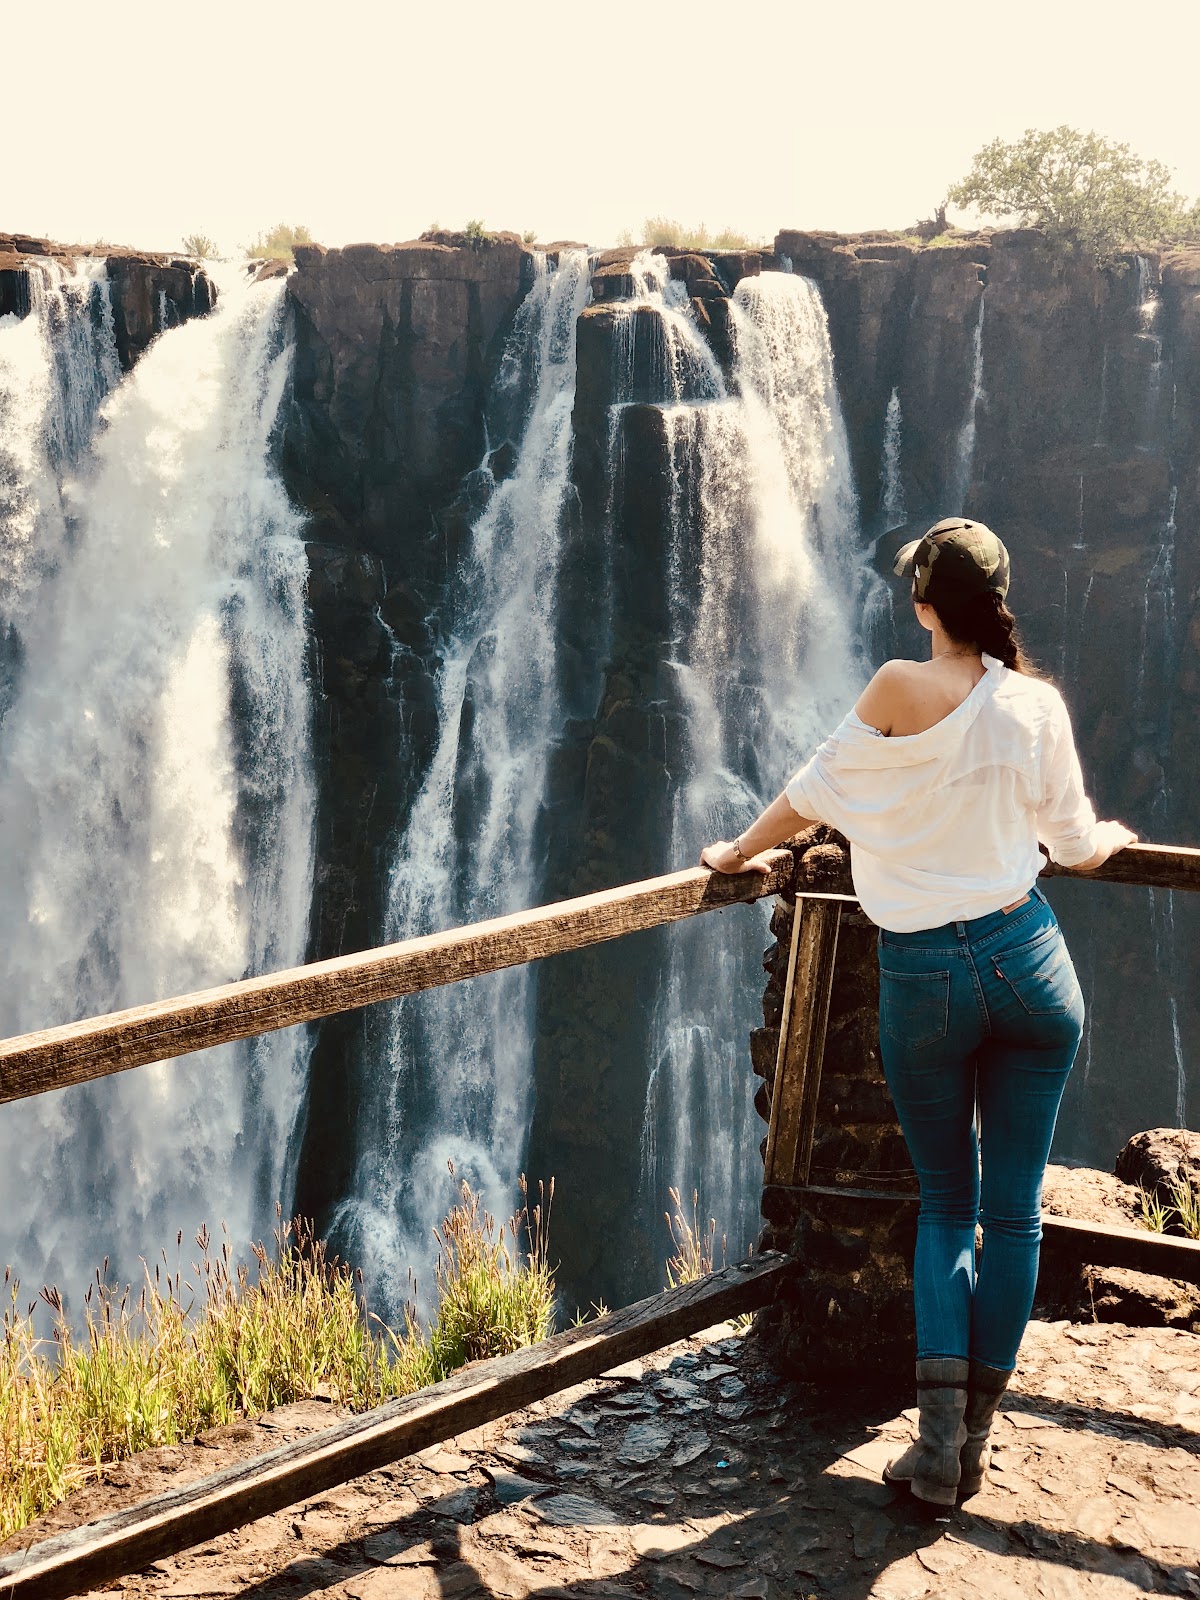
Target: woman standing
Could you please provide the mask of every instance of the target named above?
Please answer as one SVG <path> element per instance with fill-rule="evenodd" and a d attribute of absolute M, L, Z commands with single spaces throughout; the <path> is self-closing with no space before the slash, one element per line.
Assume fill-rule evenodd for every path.
<path fill-rule="evenodd" d="M 914 1269 L 919 1439 L 884 1472 L 924 1502 L 950 1506 L 982 1487 L 990 1428 L 1032 1309 L 1041 1237 L 1041 1187 L 1059 1107 L 1082 1033 L 1084 1000 L 1053 911 L 1037 886 L 1041 839 L 1055 863 L 1092 870 L 1137 837 L 1120 823 L 1098 823 L 1084 788 L 1067 710 L 1057 689 L 1031 672 L 1006 606 L 1010 559 L 1001 541 L 981 523 L 952 517 L 897 553 L 896 573 L 911 573 L 914 610 L 932 640 L 928 662 L 889 661 L 879 669 L 851 712 L 740 838 L 707 846 L 700 861 L 722 873 L 767 869 L 757 854 L 821 820 L 848 837 L 856 896 L 880 930 L 880 1041 L 883 1067 L 919 1182 L 921 1198 Z M 976 1222 L 983 1226 L 983 1251 L 976 1269 Z"/>

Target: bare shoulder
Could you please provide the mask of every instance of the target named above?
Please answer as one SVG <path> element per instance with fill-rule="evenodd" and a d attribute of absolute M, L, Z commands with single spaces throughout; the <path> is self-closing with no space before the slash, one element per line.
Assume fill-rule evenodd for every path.
<path fill-rule="evenodd" d="M 889 732 L 896 717 L 897 710 L 905 703 L 921 672 L 921 663 L 897 658 L 883 663 L 877 670 L 855 705 L 855 713 L 861 720 L 885 733 Z"/>

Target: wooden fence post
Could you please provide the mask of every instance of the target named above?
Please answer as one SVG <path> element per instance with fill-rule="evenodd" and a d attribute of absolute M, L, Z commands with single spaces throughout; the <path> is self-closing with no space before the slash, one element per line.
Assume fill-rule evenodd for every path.
<path fill-rule="evenodd" d="M 765 1183 L 792 1186 L 808 1184 L 823 1058 L 842 906 L 837 900 L 797 898 L 780 1037 L 773 1085 L 765 1169 Z"/>

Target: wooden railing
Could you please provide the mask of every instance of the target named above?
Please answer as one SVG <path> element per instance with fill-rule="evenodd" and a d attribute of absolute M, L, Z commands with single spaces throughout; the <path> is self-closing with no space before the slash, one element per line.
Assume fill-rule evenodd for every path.
<path fill-rule="evenodd" d="M 768 1302 L 798 1265 L 769 1253 L 493 1362 L 481 1363 L 435 1387 L 269 1453 L 0 1559 L 0 1600 L 53 1600 L 90 1589 L 528 1403 L 711 1324 Z M 693 869 L 430 936 L 0 1041 L 0 1102 L 17 1100 L 186 1053 L 383 1001 L 796 888 L 795 857 L 786 849 L 770 853 L 770 873 L 727 877 Z M 842 907 L 854 897 L 799 889 L 766 1159 L 766 1183 L 819 1191 L 808 1186 L 822 1059 Z M 1147 1233 L 1044 1218 L 1078 1244 L 1082 1259 L 1200 1280 L 1200 1245 Z M 1111 883 L 1181 890 L 1200 890 L 1200 851 L 1138 844 L 1095 873 L 1067 874 Z M 838 1190 L 868 1205 L 907 1203 L 895 1194 Z"/>
<path fill-rule="evenodd" d="M 771 873 L 726 877 L 697 868 L 350 955 L 343 956 L 0 1041 L 0 1103 L 35 1095 L 216 1045 L 269 1032 L 583 947 L 789 889 L 795 872 L 791 852 L 770 852 Z"/>
<path fill-rule="evenodd" d="M 0 1041 L 0 1104 L 103 1077 L 144 1064 L 303 1023 L 616 938 L 794 888 L 795 868 L 791 850 L 769 851 L 770 873 L 726 876 L 695 868 L 439 933 L 87 1019 Z M 1084 874 L 1051 867 L 1050 873 L 1121 884 L 1185 890 L 1200 890 L 1200 850 L 1139 844 L 1128 848 L 1096 872 Z M 817 1005 L 832 976 L 837 917 L 829 913 L 819 940 L 811 923 L 801 975 L 803 992 Z M 824 1022 L 794 1007 L 795 1048 L 810 1053 L 824 1042 Z M 852 896 L 805 892 L 803 897 L 814 902 L 852 901 Z M 808 963 L 821 949 L 825 968 L 808 976 Z"/>

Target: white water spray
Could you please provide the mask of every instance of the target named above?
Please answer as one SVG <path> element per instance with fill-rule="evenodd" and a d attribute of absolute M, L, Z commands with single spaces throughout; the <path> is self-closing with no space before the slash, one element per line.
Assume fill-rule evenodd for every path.
<path fill-rule="evenodd" d="M 1139 254 L 1135 257 L 1136 275 L 1136 313 L 1140 332 L 1139 336 L 1149 347 L 1149 365 L 1144 415 L 1142 421 L 1143 431 L 1142 448 L 1149 448 L 1154 444 L 1162 383 L 1163 361 L 1163 340 L 1158 328 L 1161 305 L 1161 295 L 1151 262 L 1146 256 Z"/>
<path fill-rule="evenodd" d="M 675 467 L 674 544 L 678 551 L 671 598 L 677 682 L 689 736 L 688 762 L 673 797 L 672 860 L 694 861 L 702 844 L 743 827 L 836 721 L 866 676 L 851 623 L 862 565 L 846 435 L 835 388 L 825 313 L 816 286 L 799 276 L 767 275 L 742 281 L 733 303 L 738 354 L 732 398 L 718 403 L 671 407 L 664 412 Z M 669 959 L 654 1020 L 651 1069 L 643 1121 L 643 1183 L 648 1210 L 661 1213 L 668 1186 L 700 1189 L 703 1212 L 719 1217 L 736 1256 L 749 1241 L 761 1175 L 745 1042 L 758 1006 L 756 975 L 764 936 L 760 918 L 749 915 L 706 927 L 707 918 L 673 926 L 668 935 Z"/>
<path fill-rule="evenodd" d="M 0 894 L 8 936 L 0 960 L 0 1029 L 7 1035 L 172 995 L 303 961 L 311 880 L 313 796 L 304 604 L 305 563 L 298 522 L 270 465 L 270 438 L 289 373 L 281 282 L 248 290 L 231 270 L 217 312 L 160 337 L 100 409 L 104 424 L 64 494 L 75 534 L 57 551 L 23 625 L 24 658 L 16 698 L 0 735 L 0 809 L 5 817 Z M 272 1224 L 275 1201 L 289 1205 L 286 1157 L 307 1053 L 302 1030 L 289 1030 L 7 1107 L 0 1128 L 0 1255 L 27 1279 L 79 1287 L 106 1255 L 125 1279 L 181 1232 L 226 1221 L 238 1246 Z"/>
<path fill-rule="evenodd" d="M 983 381 L 983 344 L 985 295 L 981 293 L 972 341 L 971 385 L 966 413 L 956 441 L 955 454 L 948 494 L 950 513 L 962 516 L 971 483 L 977 432 L 977 418 L 980 402 L 984 398 Z"/>
<path fill-rule="evenodd" d="M 62 478 L 74 469 L 90 438 L 99 404 L 120 379 L 108 285 L 102 261 L 68 272 L 56 261 L 31 259 L 27 265 L 31 304 L 27 316 L 0 319 L 0 716 L 14 691 L 23 630 L 36 602 L 41 584 L 60 562 L 69 536 L 63 503 Z"/>
<path fill-rule="evenodd" d="M 509 345 L 535 354 L 536 390 L 514 474 L 496 488 L 476 525 L 459 584 L 438 692 L 439 744 L 396 855 L 390 885 L 389 938 L 404 938 L 537 904 L 542 881 L 537 831 L 551 749 L 561 723 L 556 636 L 562 510 L 571 459 L 576 320 L 590 292 L 587 256 L 573 251 L 551 273 L 542 260 Z M 428 1286 L 434 1229 L 453 1197 L 447 1162 L 504 1215 L 513 1203 L 526 1145 L 532 1104 L 534 973 L 523 967 L 405 999 L 393 1011 L 385 1044 L 391 1075 L 361 1121 L 358 1166 L 351 1194 L 334 1219 L 332 1235 L 345 1254 L 367 1266 L 373 1303 L 394 1313 L 407 1299 L 409 1267 Z"/>
<path fill-rule="evenodd" d="M 894 387 L 887 406 L 880 477 L 882 492 L 883 531 L 888 532 L 903 525 L 907 519 L 903 482 L 901 472 L 902 418 L 898 389 Z"/>

